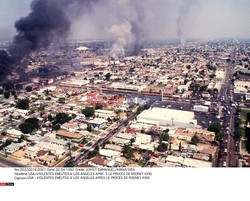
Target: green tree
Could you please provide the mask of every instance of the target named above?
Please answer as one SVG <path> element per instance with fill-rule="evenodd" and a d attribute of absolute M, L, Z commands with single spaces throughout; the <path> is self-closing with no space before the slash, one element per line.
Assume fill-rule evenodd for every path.
<path fill-rule="evenodd" d="M 14 90 L 9 91 L 11 92 L 11 95 L 15 96 L 16 95 L 16 91 Z"/>
<path fill-rule="evenodd" d="M 108 73 L 105 75 L 105 79 L 108 81 L 110 81 L 111 75 L 112 74 Z"/>
<path fill-rule="evenodd" d="M 164 132 L 160 135 L 159 139 L 160 143 L 160 144 L 164 141 L 168 142 L 169 140 L 169 134 Z"/>
<path fill-rule="evenodd" d="M 0 88 L 0 95 L 4 94 L 4 90 Z"/>
<path fill-rule="evenodd" d="M 135 141 L 135 139 L 133 138 L 131 139 L 130 140 L 130 144 L 132 147 L 132 145 Z"/>
<path fill-rule="evenodd" d="M 86 107 L 86 108 L 82 110 L 82 112 L 85 116 L 87 118 L 94 116 L 95 111 L 93 107 Z"/>
<path fill-rule="evenodd" d="M 33 126 L 31 123 L 23 123 L 19 125 L 19 128 L 23 134 L 27 134 L 32 133 L 34 127 Z"/>
<path fill-rule="evenodd" d="M 10 92 L 9 91 L 5 91 L 4 93 L 4 97 L 5 99 L 9 99 L 10 95 Z"/>
<path fill-rule="evenodd" d="M 4 87 L 6 91 L 10 91 L 10 90 L 14 89 L 14 84 L 11 82 L 8 82 L 2 86 Z"/>
<path fill-rule="evenodd" d="M 31 92 L 32 90 L 32 86 L 27 86 L 26 89 L 27 92 Z"/>
<path fill-rule="evenodd" d="M 164 143 L 162 143 L 157 147 L 157 151 L 162 152 L 164 152 L 168 150 L 168 144 Z"/>
<path fill-rule="evenodd" d="M 92 131 L 92 128 L 89 124 L 87 127 L 87 131 L 90 132 Z"/>
<path fill-rule="evenodd" d="M 182 149 L 182 145 L 180 141 L 179 146 L 179 150 L 181 153 Z"/>
<path fill-rule="evenodd" d="M 54 119 L 52 115 L 50 113 L 48 116 L 48 121 L 52 122 Z"/>
<path fill-rule="evenodd" d="M 96 105 L 95 108 L 96 110 L 101 109 L 103 109 L 103 106 L 101 105 Z"/>
<path fill-rule="evenodd" d="M 52 130 L 58 131 L 58 129 L 59 131 L 61 127 L 60 124 L 55 124 L 57 125 L 52 126 Z"/>
<path fill-rule="evenodd" d="M 29 107 L 29 100 L 27 99 L 21 99 L 23 100 L 19 100 L 16 105 L 17 108 L 20 109 L 27 110 Z"/>
<path fill-rule="evenodd" d="M 58 100 L 58 102 L 62 104 L 65 103 L 65 99 L 66 101 L 65 97 L 60 97 Z"/>
<path fill-rule="evenodd" d="M 16 84 L 15 86 L 16 90 L 20 90 L 24 87 L 20 84 Z"/>
<path fill-rule="evenodd" d="M 28 123 L 32 125 L 34 127 L 32 128 L 34 131 L 35 127 L 37 130 L 39 127 L 39 120 L 37 118 L 33 117 L 31 118 L 29 118 L 25 120 L 25 123 Z"/>
<path fill-rule="evenodd" d="M 197 145 L 199 142 L 199 137 L 196 135 L 194 135 L 191 140 L 191 144 Z"/>
<path fill-rule="evenodd" d="M 209 125 L 208 130 L 208 131 L 215 132 L 215 134 L 217 134 L 221 131 L 221 127 L 220 123 L 216 123 Z"/>
<path fill-rule="evenodd" d="M 64 113 L 58 113 L 55 118 L 55 121 L 52 123 L 57 124 L 63 124 L 71 120 L 71 119 L 68 114 Z"/>
<path fill-rule="evenodd" d="M 223 140 L 224 136 L 225 136 L 223 132 L 220 132 L 215 135 L 215 140 L 219 141 L 222 140 Z"/>
<path fill-rule="evenodd" d="M 129 145 L 125 145 L 123 148 L 122 152 L 124 156 L 128 159 L 131 159 L 133 156 L 133 150 Z"/>

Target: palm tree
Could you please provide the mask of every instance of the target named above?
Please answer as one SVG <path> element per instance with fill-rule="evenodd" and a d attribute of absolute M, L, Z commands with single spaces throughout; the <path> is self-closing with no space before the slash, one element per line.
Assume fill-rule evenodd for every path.
<path fill-rule="evenodd" d="M 68 142 L 67 145 L 69 151 L 69 155 L 71 159 L 72 158 L 71 147 L 71 142 Z"/>

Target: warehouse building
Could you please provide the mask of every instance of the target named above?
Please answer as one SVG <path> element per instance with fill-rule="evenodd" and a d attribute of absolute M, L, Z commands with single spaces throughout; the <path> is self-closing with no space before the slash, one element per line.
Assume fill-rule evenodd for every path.
<path fill-rule="evenodd" d="M 197 119 L 196 121 L 194 112 L 178 110 L 163 108 L 159 108 L 155 107 L 148 110 L 143 111 L 139 116 L 138 114 L 137 121 L 140 123 L 144 123 L 157 122 L 161 126 L 168 126 L 184 128 L 195 128 L 197 124 Z"/>

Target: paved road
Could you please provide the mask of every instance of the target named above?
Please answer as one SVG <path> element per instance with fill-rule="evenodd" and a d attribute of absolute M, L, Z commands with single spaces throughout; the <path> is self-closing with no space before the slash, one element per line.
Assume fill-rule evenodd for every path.
<path fill-rule="evenodd" d="M 219 101 L 219 106 L 223 108 L 222 111 L 222 130 L 225 134 L 225 138 L 220 144 L 219 164 L 217 165 L 221 167 L 226 161 L 226 166 L 229 167 L 234 167 L 237 165 L 236 150 L 235 132 L 234 127 L 234 123 L 235 109 L 232 105 L 233 95 L 234 97 L 233 90 L 233 85 L 231 82 L 232 75 L 232 71 L 234 66 L 233 62 L 235 57 L 235 51 L 234 49 L 231 55 L 231 61 L 228 65 L 226 72 L 225 81 L 222 86 L 220 93 L 218 97 L 220 102 Z"/>
<path fill-rule="evenodd" d="M 10 160 L 6 158 L 0 157 L 0 166 L 5 167 L 28 167 L 12 160 Z"/>
<path fill-rule="evenodd" d="M 120 123 L 117 127 L 113 129 L 109 132 L 108 133 L 105 137 L 98 140 L 87 150 L 85 150 L 77 157 L 73 160 L 73 162 L 75 165 L 85 158 L 88 154 L 89 154 L 90 150 L 94 149 L 98 146 L 102 145 L 103 143 L 109 139 L 118 132 L 132 120 L 137 116 L 137 113 L 135 112 L 133 113 L 125 120 Z"/>

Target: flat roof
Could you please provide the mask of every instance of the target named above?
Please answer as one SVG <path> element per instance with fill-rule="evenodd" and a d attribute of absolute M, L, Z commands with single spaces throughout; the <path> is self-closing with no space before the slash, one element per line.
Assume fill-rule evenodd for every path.
<path fill-rule="evenodd" d="M 84 136 L 80 134 L 79 134 L 66 131 L 63 130 L 59 130 L 56 134 L 56 135 L 70 138 L 80 139 L 80 138 Z"/>
<path fill-rule="evenodd" d="M 139 116 L 138 114 L 138 120 L 139 118 L 152 119 L 156 119 L 169 120 L 173 120 L 182 122 L 186 122 L 188 123 L 195 119 L 195 117 L 194 112 L 190 111 L 177 110 L 173 109 L 163 108 L 154 107 L 154 108 L 147 110 L 143 111 Z"/>
<path fill-rule="evenodd" d="M 183 165 L 186 166 L 190 167 L 203 168 L 210 168 L 212 167 L 212 163 L 210 162 L 208 162 L 200 160 L 189 158 L 185 158 L 183 162 Z"/>

